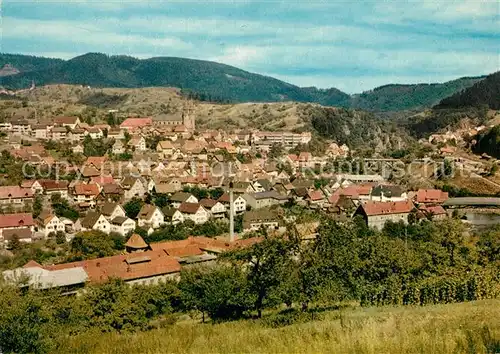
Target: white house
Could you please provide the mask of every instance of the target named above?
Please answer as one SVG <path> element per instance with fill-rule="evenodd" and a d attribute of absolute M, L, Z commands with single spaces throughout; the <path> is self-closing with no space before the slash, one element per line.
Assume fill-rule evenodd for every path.
<path fill-rule="evenodd" d="M 129 176 L 124 178 L 121 182 L 121 187 L 123 188 L 124 192 L 124 198 L 127 200 L 137 197 L 141 198 L 145 195 L 147 191 L 146 188 L 143 183 L 139 178 L 131 177 L 133 176 Z"/>
<path fill-rule="evenodd" d="M 47 213 L 44 215 L 40 215 L 36 221 L 37 227 L 37 231 L 43 233 L 46 238 L 50 233 L 55 233 L 59 231 L 64 232 L 65 230 L 65 224 L 55 215 Z"/>
<path fill-rule="evenodd" d="M 244 198 L 240 195 L 234 195 L 233 202 L 234 214 L 237 214 L 245 212 L 246 210 L 247 203 Z M 230 208 L 230 198 L 229 193 L 225 193 L 217 200 L 220 202 L 225 206 L 227 211 L 229 212 Z"/>
<path fill-rule="evenodd" d="M 191 219 L 194 223 L 198 224 L 202 224 L 208 221 L 210 214 L 201 204 L 197 203 L 181 203 L 178 209 L 183 215 L 185 219 Z"/>
<path fill-rule="evenodd" d="M 172 207 L 178 209 L 181 203 L 198 203 L 198 199 L 193 195 L 189 193 L 183 192 L 177 192 L 171 196 L 170 200 Z"/>
<path fill-rule="evenodd" d="M 211 217 L 216 218 L 221 218 L 225 217 L 226 212 L 226 208 L 224 204 L 216 200 L 208 199 L 202 199 L 201 201 L 200 199 L 200 204 L 210 213 Z"/>
<path fill-rule="evenodd" d="M 136 225 L 135 221 L 125 216 L 117 216 L 110 220 L 110 222 L 111 232 L 115 232 L 120 234 L 120 235 L 124 236 L 131 232 L 135 229 Z"/>
<path fill-rule="evenodd" d="M 104 204 L 103 204 L 101 208 L 101 212 L 108 220 L 112 220 L 116 218 L 117 217 L 126 217 L 126 213 L 123 207 L 116 203 L 108 202 Z"/>
<path fill-rule="evenodd" d="M 174 225 L 185 222 L 184 216 L 178 209 L 172 208 L 167 208 L 163 210 L 163 211 L 165 218 L 165 222 Z"/>
<path fill-rule="evenodd" d="M 153 205 L 145 204 L 141 209 L 138 215 L 138 227 L 150 226 L 155 229 L 158 228 L 165 223 L 164 216 L 161 210 L 157 207 Z"/>
<path fill-rule="evenodd" d="M 93 211 L 89 211 L 86 216 L 82 219 L 78 220 L 77 223 L 79 222 L 82 231 L 92 230 L 96 230 L 101 231 L 105 233 L 109 233 L 111 231 L 111 227 L 110 223 L 103 214 Z M 78 229 L 78 228 L 75 224 L 75 228 Z"/>

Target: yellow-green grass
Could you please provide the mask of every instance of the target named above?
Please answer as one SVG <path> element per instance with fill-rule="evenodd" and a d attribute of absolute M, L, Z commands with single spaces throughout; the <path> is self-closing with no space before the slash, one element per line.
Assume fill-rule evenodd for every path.
<path fill-rule="evenodd" d="M 87 334 L 64 341 L 65 351 L 72 353 L 375 353 L 483 353 L 500 352 L 500 300 L 485 300 L 476 302 L 418 307 L 401 307 L 361 308 L 325 312 L 321 315 L 322 319 L 278 328 L 271 328 L 265 325 L 263 321 L 247 320 L 220 324 L 180 323 L 165 328 L 132 334 Z"/>

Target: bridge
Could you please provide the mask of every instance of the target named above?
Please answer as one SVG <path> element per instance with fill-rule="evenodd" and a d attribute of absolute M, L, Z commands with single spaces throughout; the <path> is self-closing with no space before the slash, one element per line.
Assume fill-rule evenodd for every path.
<path fill-rule="evenodd" d="M 500 198 L 492 197 L 460 197 L 458 198 L 450 198 L 443 203 L 443 206 L 449 208 L 468 208 L 466 207 L 475 208 L 500 208 Z"/>

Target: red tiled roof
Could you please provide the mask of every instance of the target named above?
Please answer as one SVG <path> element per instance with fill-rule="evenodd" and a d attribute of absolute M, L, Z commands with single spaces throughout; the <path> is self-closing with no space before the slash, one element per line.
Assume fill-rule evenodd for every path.
<path fill-rule="evenodd" d="M 19 226 L 27 227 L 32 226 L 34 225 L 34 221 L 32 215 L 33 214 L 25 213 L 18 213 L 14 214 L 10 214 L 0 215 L 0 228 L 4 228 L 21 227 Z"/>
<path fill-rule="evenodd" d="M 218 202 L 218 201 L 211 199 L 201 199 L 199 203 L 204 207 L 207 208 L 211 208 L 217 204 Z"/>
<path fill-rule="evenodd" d="M 148 117 L 150 118 L 129 118 L 122 122 L 120 125 L 121 128 L 138 128 L 148 126 L 152 126 L 153 122 L 152 118 Z"/>
<path fill-rule="evenodd" d="M 447 214 L 445 209 L 442 206 L 438 205 L 436 206 L 422 206 L 418 209 L 420 210 L 428 213 L 434 215 L 440 215 Z"/>
<path fill-rule="evenodd" d="M 30 268 L 35 267 L 42 268 L 42 266 L 40 264 L 33 260 L 31 260 L 27 262 L 22 268 Z"/>
<path fill-rule="evenodd" d="M 308 199 L 315 201 L 324 199 L 324 195 L 320 190 L 316 190 L 314 191 L 310 191 L 308 194 Z"/>
<path fill-rule="evenodd" d="M 174 257 L 170 256 L 162 249 L 159 250 L 147 251 L 136 254 L 120 255 L 113 256 L 84 261 L 54 265 L 45 268 L 49 270 L 64 269 L 78 267 L 83 267 L 87 273 L 91 282 L 99 283 L 104 282 L 110 278 L 119 278 L 125 280 L 132 280 L 180 272 L 181 267 L 178 261 Z"/>
<path fill-rule="evenodd" d="M 84 165 L 89 165 L 91 164 L 99 168 L 107 161 L 107 156 L 90 156 L 92 157 L 88 157 Z"/>
<path fill-rule="evenodd" d="M 0 199 L 6 199 L 11 198 L 15 199 L 26 198 L 32 198 L 33 196 L 33 191 L 29 188 L 23 188 L 19 186 L 1 186 L 0 189 Z"/>
<path fill-rule="evenodd" d="M 74 186 L 75 191 L 75 195 L 92 195 L 97 196 L 99 193 L 99 189 L 97 185 L 95 184 L 78 184 Z"/>
<path fill-rule="evenodd" d="M 63 116 L 59 117 L 55 117 L 54 119 L 54 123 L 57 124 L 74 124 L 77 122 L 78 118 L 79 117 L 71 116 L 67 117 Z"/>
<path fill-rule="evenodd" d="M 94 176 L 90 178 L 91 182 L 96 183 L 100 185 L 110 184 L 114 184 L 115 182 L 113 176 L 110 175 L 106 176 L 100 175 L 102 176 Z"/>
<path fill-rule="evenodd" d="M 202 209 L 202 206 L 198 203 L 188 203 L 184 202 L 180 204 L 178 210 L 183 213 L 194 214 L 196 214 L 201 207 Z"/>
<path fill-rule="evenodd" d="M 373 187 L 371 184 L 365 184 L 363 185 L 351 185 L 346 187 L 339 190 L 339 194 L 348 196 L 352 198 L 359 198 L 359 196 L 364 195 L 369 195 Z"/>
<path fill-rule="evenodd" d="M 381 215 L 393 214 L 408 213 L 412 211 L 414 207 L 411 201 L 384 202 L 378 202 L 370 201 L 362 205 L 362 207 L 368 216 Z"/>
<path fill-rule="evenodd" d="M 417 193 L 416 201 L 419 203 L 442 203 L 448 199 L 448 192 L 443 192 L 442 190 L 436 189 L 419 189 Z"/>
<path fill-rule="evenodd" d="M 148 245 L 140 235 L 134 233 L 131 236 L 127 241 L 125 244 L 125 246 L 130 248 L 139 249 L 147 248 L 149 246 Z"/>

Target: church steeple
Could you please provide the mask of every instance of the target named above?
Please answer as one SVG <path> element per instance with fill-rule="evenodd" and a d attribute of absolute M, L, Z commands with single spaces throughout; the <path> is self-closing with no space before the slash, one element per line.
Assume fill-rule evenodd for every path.
<path fill-rule="evenodd" d="M 192 132 L 194 132 L 195 128 L 195 124 L 194 109 L 192 101 L 189 100 L 184 104 L 182 113 L 183 123 L 187 131 Z"/>

